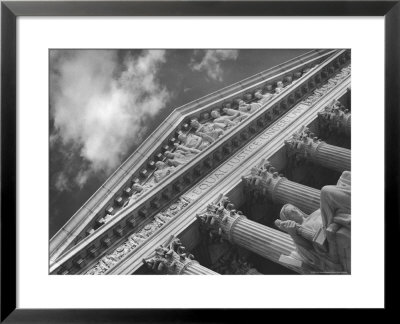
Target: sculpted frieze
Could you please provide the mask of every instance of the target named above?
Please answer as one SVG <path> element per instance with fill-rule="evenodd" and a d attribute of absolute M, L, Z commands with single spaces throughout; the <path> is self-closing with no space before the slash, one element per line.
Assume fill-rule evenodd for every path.
<path fill-rule="evenodd" d="M 104 256 L 92 267 L 84 274 L 97 275 L 105 274 L 106 271 L 114 266 L 131 252 L 135 248 L 141 244 L 181 211 L 188 206 L 191 201 L 188 197 L 181 197 L 166 209 L 154 216 L 153 220 L 139 231 L 130 235 L 127 240 L 126 240 L 114 250 Z"/>
<path fill-rule="evenodd" d="M 279 94 L 290 87 L 292 83 L 283 84 L 280 80 L 274 89 L 268 90 L 263 94 L 262 90 L 257 91 L 252 99 L 247 103 L 243 100 L 238 100 L 236 109 L 225 107 L 222 110 L 222 114 L 217 108 L 211 112 L 209 120 L 201 122 L 196 118 L 193 118 L 190 123 L 190 129 L 186 132 L 179 131 L 177 138 L 179 142 L 174 144 L 171 149 L 164 152 L 163 160 L 155 162 L 155 170 L 148 175 L 147 178 L 140 182 L 136 182 L 131 185 L 132 194 L 130 198 L 125 200 L 121 207 L 124 208 L 128 206 L 139 198 L 143 194 L 167 178 L 180 167 L 186 164 L 196 156 L 200 152 L 218 140 L 229 130 L 247 118 Z M 99 224 L 105 224 L 115 216 L 113 214 L 109 214 L 99 220 Z"/>
<path fill-rule="evenodd" d="M 319 88 L 313 91 L 313 94 L 307 98 L 304 102 L 304 104 L 311 106 L 332 89 L 338 84 L 342 82 L 345 79 L 351 74 L 351 64 L 349 64 L 349 65 L 341 69 L 341 71 L 334 76 L 335 77 L 329 79 L 326 83 Z"/>

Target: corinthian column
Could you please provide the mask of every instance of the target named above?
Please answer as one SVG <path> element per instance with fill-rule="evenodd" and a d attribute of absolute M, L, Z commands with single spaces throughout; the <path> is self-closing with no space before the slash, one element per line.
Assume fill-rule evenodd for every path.
<path fill-rule="evenodd" d="M 347 135 L 351 135 L 351 112 L 347 109 L 336 99 L 333 103 L 326 107 L 323 111 L 318 113 L 319 125 L 320 129 L 328 133 L 328 134 L 333 133 L 339 133 L 337 134 L 343 133 Z"/>
<path fill-rule="evenodd" d="M 152 256 L 142 261 L 151 269 L 158 273 L 173 275 L 217 275 L 219 274 L 200 265 L 197 261 L 193 260 L 194 258 L 192 254 L 187 254 L 179 239 L 175 238 L 172 236 L 164 245 L 157 248 Z"/>
<path fill-rule="evenodd" d="M 276 172 L 275 168 L 271 166 L 269 162 L 264 159 L 258 166 L 252 168 L 250 176 L 244 177 L 242 179 L 245 192 L 253 196 L 265 196 L 270 198 L 274 202 L 284 204 L 290 203 L 296 206 L 306 213 L 311 213 L 320 208 L 320 190 L 315 189 L 289 180 Z"/>
<path fill-rule="evenodd" d="M 341 172 L 351 170 L 351 150 L 327 144 L 316 137 L 306 127 L 302 127 L 299 131 L 292 135 L 290 139 L 285 141 L 289 157 L 296 159 L 307 159 L 312 161 L 315 163 L 333 170 Z"/>
<path fill-rule="evenodd" d="M 208 228 L 211 237 L 218 236 L 232 243 L 249 250 L 267 259 L 280 264 L 299 273 L 307 273 L 311 270 L 301 265 L 297 266 L 290 264 L 279 262 L 282 255 L 288 256 L 297 249 L 291 237 L 287 234 L 252 221 L 248 219 L 239 211 L 235 210 L 232 204 L 231 205 L 225 196 L 216 204 L 211 204 L 207 206 L 207 210 L 202 214 L 196 215 L 202 224 Z"/>

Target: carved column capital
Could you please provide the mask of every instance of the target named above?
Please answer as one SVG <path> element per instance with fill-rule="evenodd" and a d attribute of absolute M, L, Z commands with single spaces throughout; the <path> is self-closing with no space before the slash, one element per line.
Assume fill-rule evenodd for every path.
<path fill-rule="evenodd" d="M 330 145 L 314 136 L 314 134 L 309 131 L 307 127 L 303 126 L 299 131 L 295 133 L 288 140 L 284 141 L 287 148 L 288 157 L 294 160 L 294 162 L 305 160 L 310 160 L 315 163 L 330 169 L 336 170 L 341 172 L 351 170 L 351 150 L 332 145 Z"/>
<path fill-rule="evenodd" d="M 268 160 L 264 159 L 261 162 L 261 163 L 251 169 L 251 174 L 246 177 L 241 177 L 244 185 L 245 192 L 253 196 L 262 196 L 269 195 L 274 201 L 274 195 L 275 189 L 279 183 L 284 179 L 286 179 L 283 175 L 278 173 L 276 169 L 272 166 Z"/>
<path fill-rule="evenodd" d="M 295 158 L 296 160 L 307 159 L 313 159 L 317 151 L 318 147 L 321 143 L 325 143 L 313 134 L 307 127 L 303 126 L 300 130 L 292 135 L 289 139 L 285 140 L 285 145 L 287 148 L 289 157 Z"/>
<path fill-rule="evenodd" d="M 263 159 L 260 164 L 252 168 L 250 175 L 242 178 L 245 193 L 251 197 L 258 199 L 270 198 L 273 202 L 286 204 L 287 203 L 291 203 L 297 206 L 302 210 L 311 213 L 319 208 L 320 194 L 319 190 L 296 183 L 289 180 L 281 174 L 279 174 L 273 166 L 265 159 Z"/>
<path fill-rule="evenodd" d="M 208 205 L 205 212 L 196 215 L 196 216 L 206 228 L 209 232 L 210 238 L 218 237 L 232 242 L 232 231 L 236 223 L 242 219 L 246 218 L 241 211 L 236 210 L 233 204 L 229 201 L 227 197 L 222 196 L 216 203 L 212 203 Z"/>
<path fill-rule="evenodd" d="M 324 110 L 318 113 L 319 127 L 324 131 L 328 133 L 328 134 L 332 132 L 337 133 L 344 133 L 349 135 L 351 131 L 351 112 L 336 99 L 334 102 L 324 108 Z"/>
<path fill-rule="evenodd" d="M 159 273 L 164 274 L 173 274 L 178 275 L 183 273 L 189 266 L 198 262 L 194 260 L 194 256 L 191 254 L 187 254 L 179 239 L 172 236 L 163 246 L 156 248 L 154 255 L 149 258 L 143 260 L 144 264 L 145 264 L 151 269 Z"/>

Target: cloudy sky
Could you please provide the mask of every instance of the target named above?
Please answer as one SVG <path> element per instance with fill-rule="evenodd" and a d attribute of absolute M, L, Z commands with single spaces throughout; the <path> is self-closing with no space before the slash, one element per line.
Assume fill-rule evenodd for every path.
<path fill-rule="evenodd" d="M 99 187 L 106 179 L 136 148 L 173 109 L 195 99 L 302 54 L 309 50 L 205 50 L 51 50 L 50 55 L 50 188 L 50 237 L 54 235 L 62 226 Z"/>

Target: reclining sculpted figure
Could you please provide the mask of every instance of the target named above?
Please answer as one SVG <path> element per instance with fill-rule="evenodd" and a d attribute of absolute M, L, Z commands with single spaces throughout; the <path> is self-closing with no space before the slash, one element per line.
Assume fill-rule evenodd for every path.
<path fill-rule="evenodd" d="M 215 141 L 214 138 L 206 134 L 199 132 L 198 135 L 191 133 L 186 134 L 180 133 L 179 132 L 178 139 L 181 142 L 180 147 L 182 148 L 184 147 L 188 149 L 198 150 L 201 151 Z"/>
<path fill-rule="evenodd" d="M 211 113 L 211 117 L 215 119 L 213 121 L 216 123 L 222 123 L 226 125 L 227 127 L 232 126 L 234 126 L 236 123 L 232 121 L 237 117 L 235 115 L 231 116 L 232 115 L 227 115 L 221 116 L 221 115 L 218 110 L 213 110 Z"/>
<path fill-rule="evenodd" d="M 351 272 L 350 258 L 351 204 L 351 174 L 348 170 L 342 173 L 337 185 L 329 185 L 322 188 L 321 195 L 320 209 L 319 209 L 308 216 L 296 207 L 288 204 L 283 207 L 280 213 L 280 220 L 275 221 L 276 226 L 290 235 L 296 244 L 298 258 L 310 265 L 321 270 L 326 271 Z"/>
<path fill-rule="evenodd" d="M 200 151 L 198 150 L 187 148 L 182 147 L 184 146 L 177 145 L 176 144 L 177 148 L 174 152 L 168 151 L 167 150 L 164 154 L 167 159 L 167 163 L 172 166 L 177 167 L 181 165 L 185 164 L 193 158 Z"/>
<path fill-rule="evenodd" d="M 260 103 L 256 102 L 255 102 L 248 104 L 243 101 L 244 100 L 239 100 L 239 105 L 238 110 L 243 113 L 250 114 L 254 113 L 256 111 L 261 108 L 262 105 Z"/>
<path fill-rule="evenodd" d="M 264 94 L 262 94 L 261 90 L 257 91 L 256 91 L 254 95 L 258 100 L 258 103 L 262 105 L 263 105 L 267 102 L 271 100 L 274 96 L 274 94 L 268 92 Z"/>
<path fill-rule="evenodd" d="M 236 124 L 247 118 L 249 116 L 248 113 L 244 113 L 240 111 L 230 108 L 225 107 L 224 109 L 223 107 L 223 112 L 228 115 L 233 117 L 235 117 L 231 120 Z"/>
<path fill-rule="evenodd" d="M 207 135 L 215 140 L 219 138 L 224 132 L 223 130 L 227 127 L 225 124 L 221 123 L 217 123 L 207 122 L 203 124 L 200 124 L 198 120 L 195 117 L 193 120 L 192 118 L 190 125 L 195 129 L 195 133 L 200 136 L 204 138 L 204 135 Z"/>

